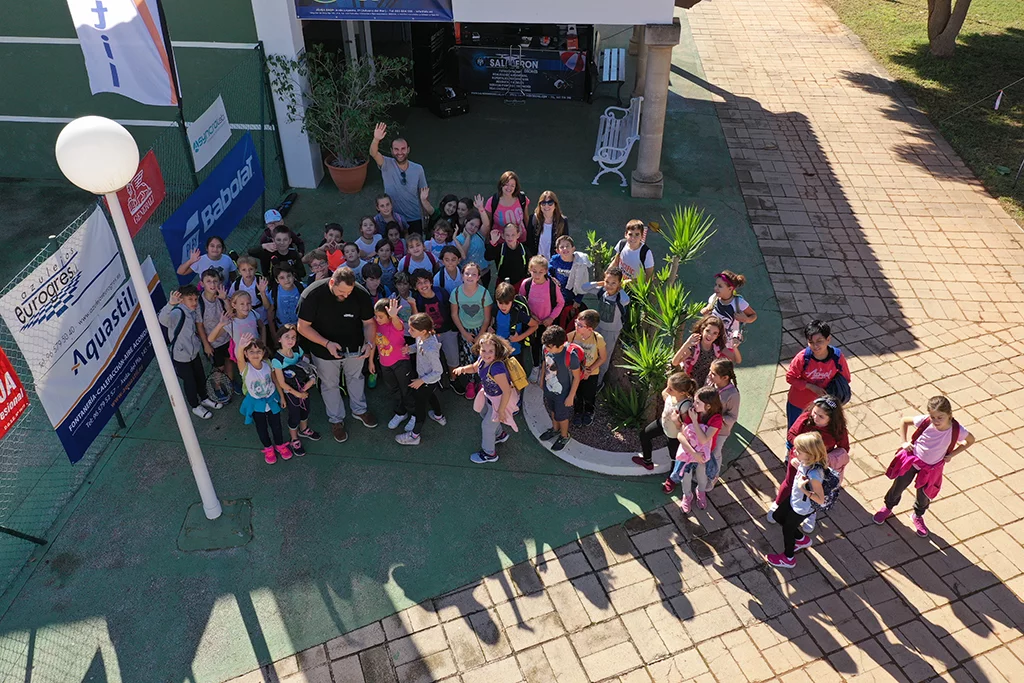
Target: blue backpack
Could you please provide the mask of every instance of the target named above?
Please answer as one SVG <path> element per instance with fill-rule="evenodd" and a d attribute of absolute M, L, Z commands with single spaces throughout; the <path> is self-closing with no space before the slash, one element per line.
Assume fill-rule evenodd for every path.
<path fill-rule="evenodd" d="M 836 365 L 837 373 L 825 388 L 827 394 L 834 397 L 843 405 L 847 404 L 852 398 L 852 390 L 849 382 L 842 374 L 842 370 L 840 360 L 842 353 L 838 347 L 829 347 L 833 354 L 833 359 Z M 804 350 L 804 370 L 813 354 L 812 350 L 809 347 Z"/>
<path fill-rule="evenodd" d="M 817 465 L 823 472 L 823 479 L 822 484 L 824 496 L 824 504 L 819 504 L 814 501 L 809 499 L 812 509 L 816 512 L 826 513 L 832 508 L 839 497 L 842 490 L 838 473 L 830 467 Z"/>

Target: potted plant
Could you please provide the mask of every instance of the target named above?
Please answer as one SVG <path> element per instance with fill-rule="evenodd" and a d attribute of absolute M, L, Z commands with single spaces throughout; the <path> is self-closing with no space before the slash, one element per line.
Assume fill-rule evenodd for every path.
<path fill-rule="evenodd" d="M 369 147 L 376 122 L 387 121 L 387 115 L 393 106 L 411 104 L 414 92 L 410 86 L 411 60 L 380 56 L 369 58 L 348 59 L 340 52 L 333 52 L 314 44 L 295 59 L 277 55 L 268 55 L 271 82 L 276 93 L 286 105 L 289 121 L 301 121 L 304 130 L 325 152 L 325 164 L 339 190 L 345 193 L 358 193 L 365 183 Z"/>

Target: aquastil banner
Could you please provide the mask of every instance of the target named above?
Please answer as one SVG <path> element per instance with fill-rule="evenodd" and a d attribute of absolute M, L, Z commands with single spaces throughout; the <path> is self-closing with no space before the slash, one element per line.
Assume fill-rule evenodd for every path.
<path fill-rule="evenodd" d="M 165 46 L 158 8 L 158 0 L 67 0 L 68 5 L 84 57 L 92 93 L 111 92 L 120 94 L 144 104 L 160 106 L 176 106 L 178 102 L 168 55 Z"/>
<path fill-rule="evenodd" d="M 298 19 L 405 21 L 419 21 L 448 22 L 453 21 L 452 0 L 295 0 Z"/>
<path fill-rule="evenodd" d="M 226 238 L 241 221 L 262 194 L 265 187 L 262 172 L 251 135 L 246 133 L 203 182 L 161 227 L 175 270 L 188 259 L 192 249 L 204 250 L 208 238 L 215 236 Z M 179 276 L 180 284 L 188 283 L 192 278 Z"/>
<path fill-rule="evenodd" d="M 0 300 L 0 312 L 36 380 L 47 372 L 55 361 L 91 322 L 95 314 L 125 280 L 125 273 L 111 228 L 102 210 L 98 206 L 85 223 L 57 250 Z"/>
<path fill-rule="evenodd" d="M 154 357 L 153 345 L 144 321 L 135 288 L 130 281 L 123 284 L 75 340 L 55 362 L 49 372 L 36 380 L 36 392 L 72 463 L 81 459 Z M 148 285 L 148 293 L 158 311 L 167 302 L 151 259 L 147 259 L 141 266 Z"/>

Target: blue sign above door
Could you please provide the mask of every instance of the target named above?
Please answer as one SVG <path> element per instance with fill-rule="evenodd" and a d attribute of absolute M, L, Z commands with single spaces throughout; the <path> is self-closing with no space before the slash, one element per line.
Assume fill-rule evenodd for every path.
<path fill-rule="evenodd" d="M 298 19 L 327 20 L 369 20 L 392 21 L 453 21 L 452 0 L 295 0 Z"/>

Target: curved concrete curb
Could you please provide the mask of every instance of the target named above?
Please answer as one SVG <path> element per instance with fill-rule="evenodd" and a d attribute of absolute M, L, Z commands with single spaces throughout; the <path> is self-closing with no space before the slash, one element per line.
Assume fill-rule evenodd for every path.
<path fill-rule="evenodd" d="M 585 470 L 616 476 L 642 476 L 667 474 L 671 469 L 671 462 L 666 446 L 653 451 L 654 469 L 649 471 L 638 466 L 631 461 L 631 457 L 640 453 L 617 452 L 598 449 L 572 440 L 565 448 L 552 454 L 572 465 Z M 539 435 L 550 427 L 550 419 L 543 405 L 543 391 L 537 386 L 532 384 L 524 390 L 522 397 L 522 411 L 531 433 L 539 440 Z M 543 443 L 544 448 L 549 448 L 550 443 Z"/>

